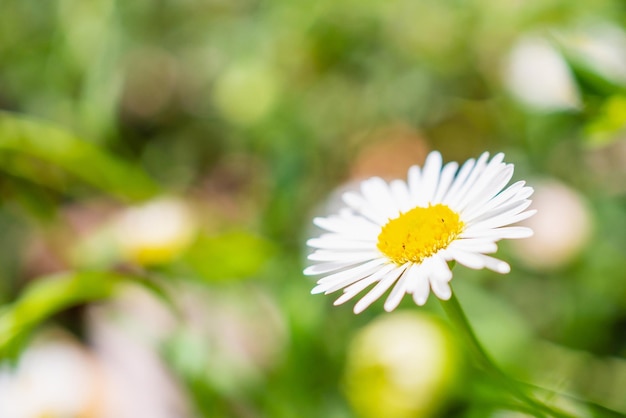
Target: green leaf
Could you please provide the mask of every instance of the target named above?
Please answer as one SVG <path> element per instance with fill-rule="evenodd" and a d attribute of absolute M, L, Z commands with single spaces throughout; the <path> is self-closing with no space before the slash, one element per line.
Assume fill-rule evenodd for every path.
<path fill-rule="evenodd" d="M 121 281 L 128 281 L 128 277 L 113 273 L 95 272 L 68 272 L 39 278 L 30 285 L 17 301 L 0 311 L 0 358 L 13 354 L 19 349 L 20 343 L 30 330 L 38 324 L 53 315 L 69 307 L 96 300 L 106 299 L 112 295 Z"/>
<path fill-rule="evenodd" d="M 98 188 L 118 197 L 134 200 L 139 200 L 147 198 L 155 194 L 158 189 L 157 185 L 140 169 L 127 162 L 115 157 L 96 145 L 81 139 L 64 130 L 47 123 L 26 117 L 0 111 L 0 156 L 4 153 L 26 155 L 37 160 L 46 162 L 63 170 Z M 22 170 L 21 174 L 26 177 L 35 176 L 31 180 L 37 183 L 46 182 L 36 175 L 38 170 Z"/>

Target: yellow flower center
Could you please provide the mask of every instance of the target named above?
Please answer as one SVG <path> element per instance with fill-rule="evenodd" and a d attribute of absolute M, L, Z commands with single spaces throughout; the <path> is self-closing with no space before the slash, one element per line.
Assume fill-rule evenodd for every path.
<path fill-rule="evenodd" d="M 377 248 L 395 263 L 401 265 L 407 262 L 420 263 L 426 258 L 445 248 L 462 232 L 464 225 L 458 214 L 445 205 L 437 204 L 433 206 L 414 208 L 407 212 L 401 214 L 384 225 L 378 237 Z"/>

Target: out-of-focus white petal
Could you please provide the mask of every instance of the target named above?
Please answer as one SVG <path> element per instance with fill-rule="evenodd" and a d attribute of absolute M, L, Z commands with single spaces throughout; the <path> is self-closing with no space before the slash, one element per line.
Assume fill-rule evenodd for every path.
<path fill-rule="evenodd" d="M 580 107 L 580 99 L 578 90 L 571 72 L 565 60 L 556 49 L 545 39 L 533 36 L 529 36 L 521 39 L 513 48 L 506 63 L 504 71 L 504 81 L 507 87 L 518 100 L 530 107 L 543 111 L 549 111 L 573 109 Z"/>

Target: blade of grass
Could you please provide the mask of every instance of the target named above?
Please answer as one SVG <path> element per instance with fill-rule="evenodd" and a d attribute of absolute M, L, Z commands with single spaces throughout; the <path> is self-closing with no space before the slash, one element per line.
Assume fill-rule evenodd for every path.
<path fill-rule="evenodd" d="M 145 199 L 157 193 L 158 187 L 141 169 L 112 155 L 102 148 L 92 143 L 83 140 L 64 130 L 45 122 L 23 116 L 5 112 L 0 112 L 0 153 L 10 153 L 26 155 L 31 158 L 53 165 L 91 185 L 120 198 L 132 200 L 140 200 Z M 33 170 L 26 170 L 24 175 L 38 172 Z M 36 183 L 41 180 L 33 179 Z"/>

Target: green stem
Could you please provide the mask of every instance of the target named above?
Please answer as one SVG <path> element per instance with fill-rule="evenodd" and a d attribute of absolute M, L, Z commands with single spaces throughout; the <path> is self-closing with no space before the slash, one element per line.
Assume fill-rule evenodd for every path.
<path fill-rule="evenodd" d="M 499 380 L 509 391 L 514 396 L 526 404 L 535 411 L 536 416 L 541 417 L 551 416 L 561 418 L 572 418 L 569 414 L 552 408 L 533 398 L 522 389 L 497 366 L 484 349 L 475 334 L 462 308 L 453 292 L 451 298 L 447 301 L 441 301 L 442 306 L 452 323 L 458 328 L 478 362 L 489 374 Z"/>

